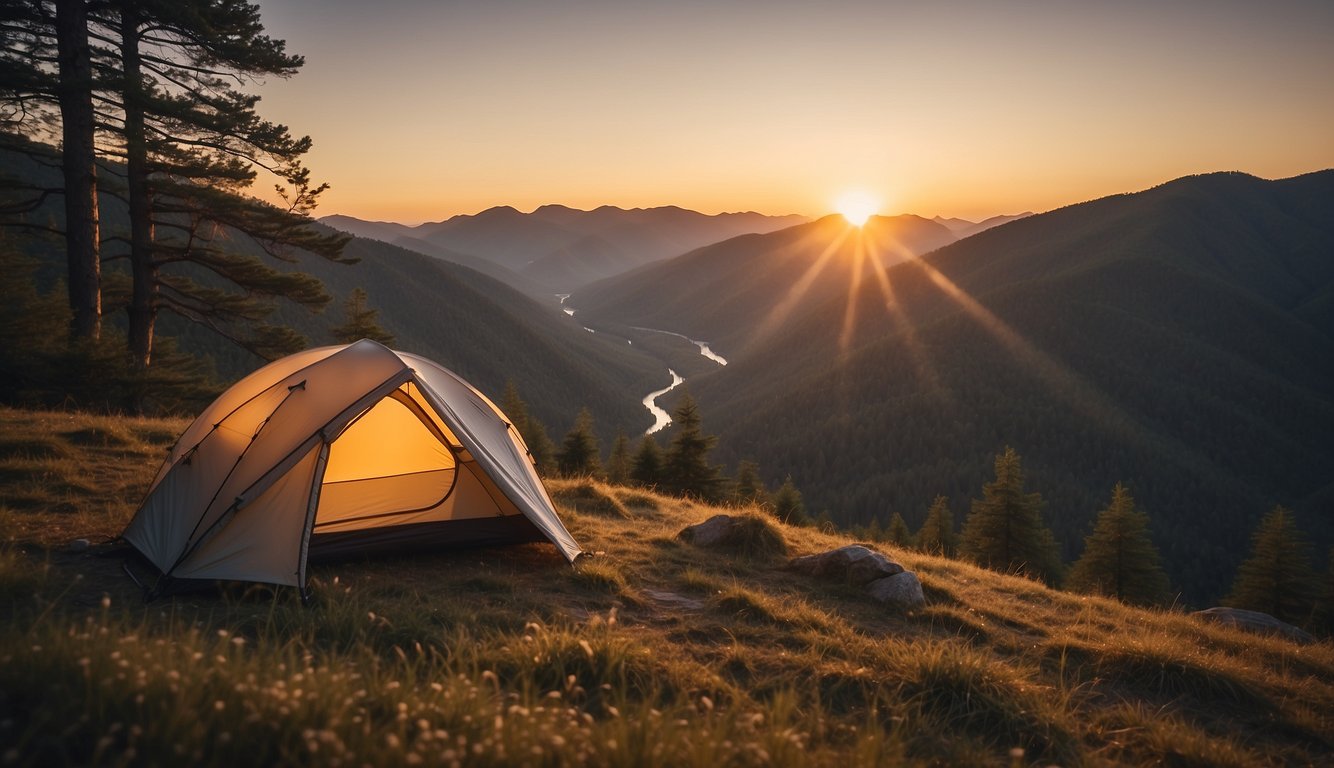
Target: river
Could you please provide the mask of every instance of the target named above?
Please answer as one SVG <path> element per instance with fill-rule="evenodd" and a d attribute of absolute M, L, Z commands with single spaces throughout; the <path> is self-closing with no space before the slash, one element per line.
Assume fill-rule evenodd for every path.
<path fill-rule="evenodd" d="M 649 435 L 659 431 L 670 425 L 672 421 L 670 414 L 657 404 L 657 399 L 684 383 L 685 379 L 669 367 L 668 372 L 672 382 L 667 387 L 648 393 L 641 402 L 654 418 L 654 423 L 644 434 Z M 631 327 L 635 330 L 669 335 L 684 339 L 697 346 L 702 356 L 720 365 L 724 366 L 728 364 L 727 360 L 713 351 L 708 342 L 692 339 L 680 333 L 643 327 Z M 563 306 L 571 294 L 557 294 L 562 310 L 572 318 L 577 310 Z M 587 332 L 596 333 L 593 329 L 582 326 Z M 627 338 L 628 345 L 633 343 Z"/>

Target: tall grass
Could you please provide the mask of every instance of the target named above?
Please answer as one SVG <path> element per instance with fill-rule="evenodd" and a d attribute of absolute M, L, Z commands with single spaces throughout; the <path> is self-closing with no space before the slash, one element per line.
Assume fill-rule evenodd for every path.
<path fill-rule="evenodd" d="M 1334 763 L 1334 646 L 1303 646 L 1200 622 L 1178 612 L 1132 608 L 1101 598 L 1071 595 L 962 563 L 899 550 L 893 556 L 921 577 L 930 605 L 911 615 L 886 610 L 855 589 L 819 584 L 783 568 L 784 556 L 812 553 L 849 543 L 842 536 L 756 517 L 754 551 L 699 548 L 676 539 L 680 530 L 722 510 L 585 480 L 552 483 L 553 494 L 582 547 L 601 554 L 572 568 L 548 546 L 539 544 L 320 566 L 313 570 L 314 604 L 304 607 L 293 590 L 235 586 L 143 605 L 109 560 L 67 552 L 68 538 L 120 530 L 154 470 L 174 424 L 0 410 L 0 651 L 0 765 L 260 764 L 717 766 L 722 765 L 1320 765 Z"/>

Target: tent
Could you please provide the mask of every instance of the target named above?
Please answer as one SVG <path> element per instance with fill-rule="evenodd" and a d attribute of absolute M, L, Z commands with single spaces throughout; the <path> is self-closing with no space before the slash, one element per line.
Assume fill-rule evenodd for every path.
<path fill-rule="evenodd" d="M 171 451 L 122 537 L 168 578 L 254 581 L 305 588 L 308 560 L 409 549 L 550 540 L 570 563 L 582 552 L 559 518 L 521 438 L 494 403 L 453 373 L 424 358 L 363 340 L 352 344 L 308 350 L 275 361 L 235 383 L 190 424 Z"/>

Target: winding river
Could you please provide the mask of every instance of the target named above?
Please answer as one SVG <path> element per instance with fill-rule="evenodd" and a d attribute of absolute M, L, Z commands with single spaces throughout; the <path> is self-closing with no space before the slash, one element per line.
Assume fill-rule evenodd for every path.
<path fill-rule="evenodd" d="M 670 385 L 663 389 L 652 392 L 645 396 L 643 403 L 655 420 L 653 425 L 643 434 L 650 435 L 670 425 L 672 420 L 669 414 L 656 403 L 657 399 L 683 383 L 686 380 L 669 367 L 668 372 L 672 380 Z M 660 333 L 682 338 L 699 347 L 702 356 L 720 365 L 727 366 L 727 360 L 710 349 L 709 343 L 692 339 L 682 334 L 664 330 L 640 327 L 632 327 L 636 330 L 655 333 Z"/>
<path fill-rule="evenodd" d="M 653 417 L 655 422 L 644 432 L 645 436 L 660 431 L 672 423 L 671 415 L 657 404 L 656 400 L 684 383 L 685 379 L 672 369 L 667 368 L 671 381 L 667 387 L 650 392 L 643 398 L 642 403 Z M 679 333 L 658 329 L 631 326 L 635 330 L 669 335 L 684 339 L 697 346 L 702 356 L 718 364 L 724 366 L 728 364 L 726 359 L 711 350 L 708 342 L 696 340 Z M 563 306 L 571 294 L 556 294 L 563 311 L 572 318 L 577 310 Z M 593 329 L 583 326 L 584 330 L 595 333 Z M 627 339 L 628 345 L 633 343 Z"/>
<path fill-rule="evenodd" d="M 672 420 L 670 415 L 656 403 L 657 398 L 661 397 L 684 382 L 684 378 L 669 368 L 668 372 L 671 378 L 671 383 L 667 387 L 651 392 L 644 397 L 642 402 L 654 418 L 654 424 L 645 431 L 645 435 L 653 434 L 669 425 Z"/>

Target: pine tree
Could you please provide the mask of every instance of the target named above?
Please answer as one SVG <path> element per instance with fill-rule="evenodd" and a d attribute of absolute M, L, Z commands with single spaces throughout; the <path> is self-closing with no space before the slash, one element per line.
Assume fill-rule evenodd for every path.
<path fill-rule="evenodd" d="M 984 485 L 982 500 L 973 500 L 970 514 L 965 523 L 960 549 L 963 555 L 986 567 L 1025 573 L 1042 579 L 1050 584 L 1058 583 L 1060 576 L 1059 549 L 1050 530 L 1044 524 L 1041 517 L 1042 500 L 1039 493 L 1024 493 L 1021 459 L 1013 449 L 1007 446 L 995 459 L 995 480 Z"/>
<path fill-rule="evenodd" d="M 1109 505 L 1098 514 L 1093 531 L 1085 540 L 1084 552 L 1068 574 L 1067 587 L 1073 590 L 1105 594 L 1127 603 L 1143 605 L 1159 605 L 1169 598 L 1168 579 L 1160 564 L 1159 554 L 1149 535 L 1147 514 L 1136 510 L 1134 500 L 1124 485 L 1118 483 L 1114 488 Z"/>
<path fill-rule="evenodd" d="M 758 466 L 755 462 L 748 460 L 742 460 L 738 465 L 736 477 L 733 484 L 732 501 L 739 505 L 756 505 L 763 506 L 769 503 L 767 491 L 759 475 Z"/>
<path fill-rule="evenodd" d="M 600 451 L 597 438 L 594 432 L 593 418 L 588 408 L 583 408 L 579 413 L 573 426 L 563 440 L 561 449 L 557 457 L 557 463 L 560 474 L 567 477 L 584 476 L 597 476 L 601 473 L 600 460 Z"/>
<path fill-rule="evenodd" d="M 912 545 L 913 539 L 911 532 L 902 516 L 899 512 L 894 512 L 886 530 L 886 539 L 890 542 L 899 546 L 907 547 Z"/>
<path fill-rule="evenodd" d="M 618 430 L 614 440 L 608 461 L 607 473 L 609 482 L 616 485 L 626 485 L 630 479 L 631 465 L 631 459 L 629 451 L 629 441 L 624 432 Z"/>
<path fill-rule="evenodd" d="M 376 318 L 378 311 L 369 307 L 367 303 L 368 296 L 362 288 L 358 287 L 352 290 L 344 303 L 344 322 L 329 329 L 333 337 L 338 343 L 348 344 L 364 338 L 376 341 L 387 346 L 392 346 L 396 338 L 379 325 Z"/>
<path fill-rule="evenodd" d="M 310 308 L 322 308 L 330 299 L 319 280 L 303 273 L 278 269 L 236 245 L 241 238 L 265 257 L 290 262 L 298 249 L 335 261 L 353 262 L 340 256 L 348 236 L 311 229 L 310 213 L 327 185 L 313 186 L 300 158 L 310 149 L 309 137 L 293 138 L 286 127 L 262 120 L 254 110 L 259 99 L 236 88 L 264 76 L 289 77 L 303 65 L 302 59 L 285 52 L 285 43 L 264 36 L 258 7 L 242 0 L 121 0 L 107 5 L 102 38 L 117 46 L 100 52 L 106 68 L 118 70 L 114 87 L 100 92 L 99 99 L 109 113 L 120 113 L 104 124 L 119 137 L 119 146 L 109 153 L 124 160 L 123 194 L 129 207 L 128 257 L 132 274 L 128 336 L 129 355 L 140 369 L 151 365 L 157 315 L 165 310 L 202 325 L 260 356 L 271 359 L 303 347 L 307 341 L 292 329 L 266 323 L 277 298 Z M 282 182 L 276 187 L 286 207 L 270 205 L 244 195 L 261 169 Z"/>
<path fill-rule="evenodd" d="M 801 494 L 795 486 L 791 477 L 787 476 L 784 482 L 774 494 L 773 499 L 773 513 L 776 518 L 790 525 L 805 525 L 809 519 L 806 512 L 804 501 Z"/>
<path fill-rule="evenodd" d="M 65 278 L 70 311 L 69 340 L 77 345 L 100 337 L 102 313 L 100 239 L 95 135 L 96 117 L 93 100 L 95 77 L 89 34 L 89 4 L 83 0 L 34 0 L 6 4 L 0 18 L 0 103 L 0 148 L 27 155 L 42 164 L 59 166 L 63 179 L 60 188 L 36 188 L 13 179 L 4 179 L 5 202 L 0 212 L 21 217 L 39 208 L 49 194 L 57 194 L 63 199 L 64 225 L 57 231 L 64 239 L 67 267 Z M 50 158 L 50 145 L 60 145 L 58 158 Z M 25 227 L 46 228 L 20 219 Z"/>
<path fill-rule="evenodd" d="M 916 537 L 917 548 L 924 552 L 953 558 L 957 553 L 957 538 L 954 531 L 953 514 L 948 506 L 948 499 L 944 496 L 936 496 Z"/>
<path fill-rule="evenodd" d="M 1250 557 L 1242 563 L 1226 604 L 1232 607 L 1263 612 L 1288 623 L 1305 623 L 1310 619 L 1318 591 L 1318 580 L 1310 564 L 1308 552 L 1309 546 L 1297 526 L 1292 512 L 1279 504 L 1263 518 L 1252 537 L 1253 546 Z"/>
<path fill-rule="evenodd" d="M 543 425 L 529 414 L 527 406 L 512 380 L 507 380 L 501 399 L 500 408 L 510 423 L 519 433 L 540 473 L 549 474 L 555 470 L 555 449 Z"/>
<path fill-rule="evenodd" d="M 662 452 L 653 436 L 645 434 L 643 437 L 632 461 L 630 476 L 634 483 L 643 487 L 656 488 L 662 481 Z"/>
<path fill-rule="evenodd" d="M 663 486 L 667 491 L 707 501 L 714 501 L 720 497 L 721 475 L 719 468 L 708 463 L 708 455 L 717 441 L 717 437 L 704 434 L 698 407 L 687 391 L 683 396 L 673 415 L 674 433 L 664 458 L 663 475 Z"/>

